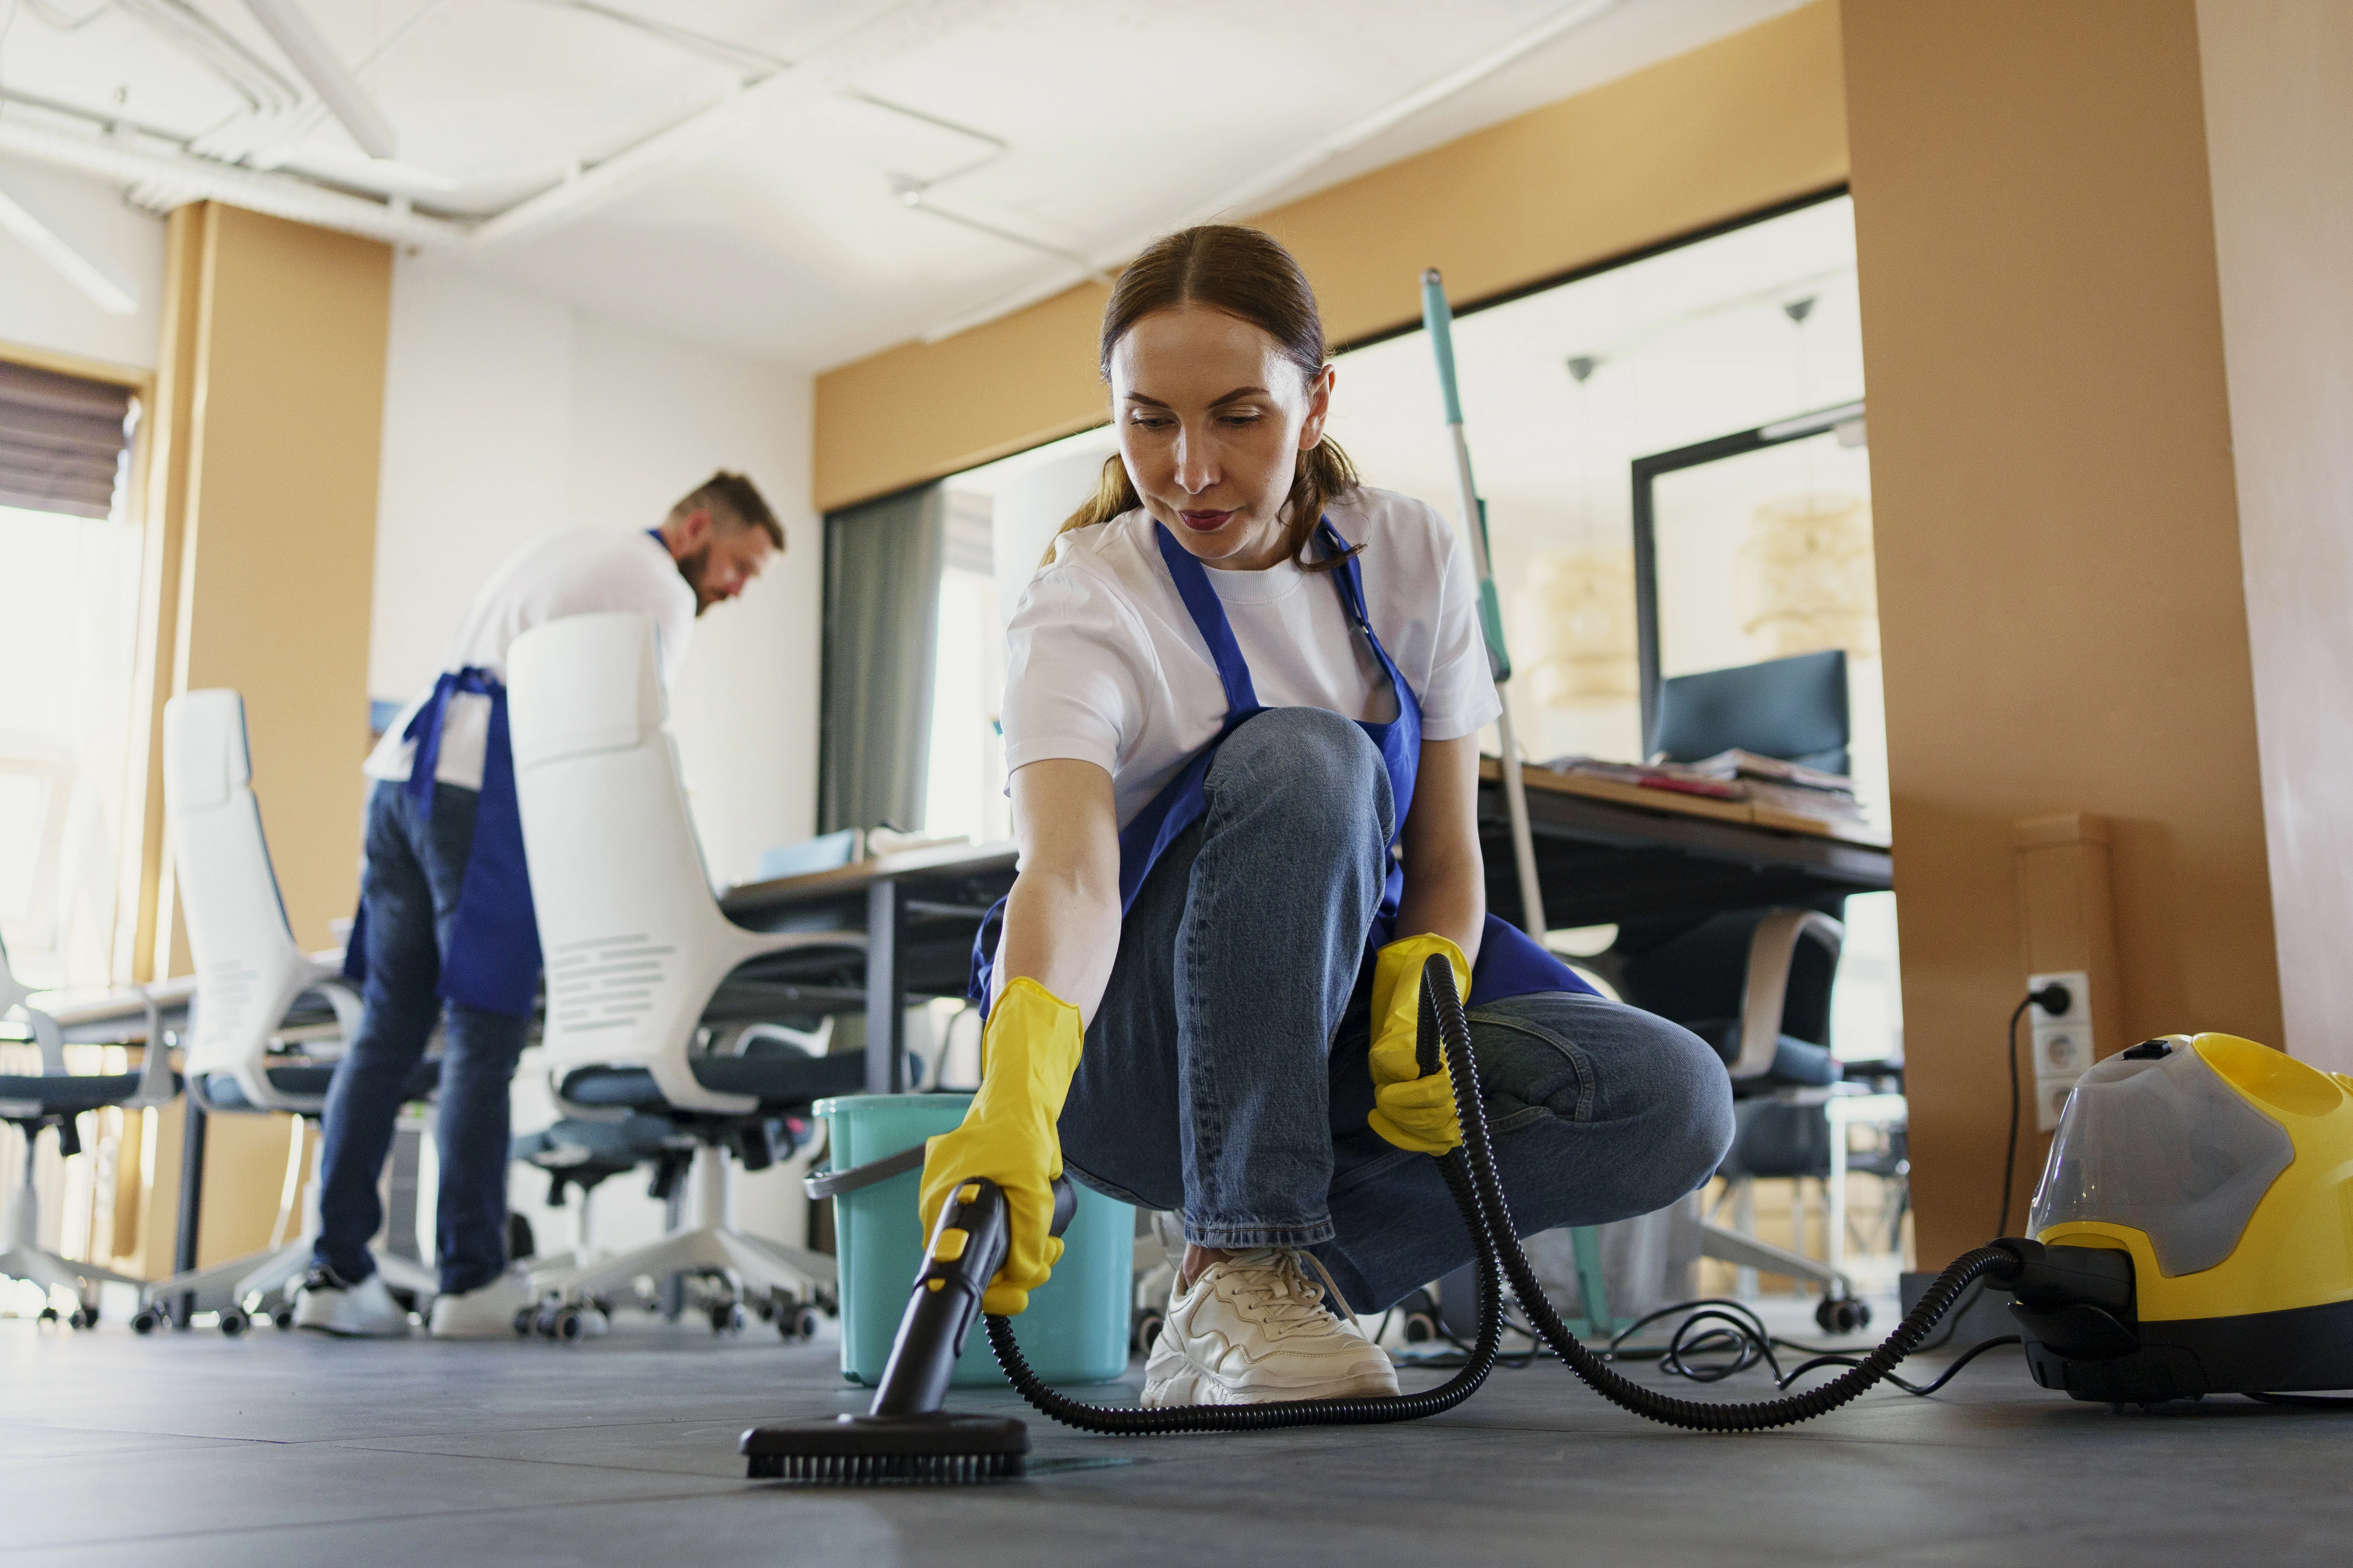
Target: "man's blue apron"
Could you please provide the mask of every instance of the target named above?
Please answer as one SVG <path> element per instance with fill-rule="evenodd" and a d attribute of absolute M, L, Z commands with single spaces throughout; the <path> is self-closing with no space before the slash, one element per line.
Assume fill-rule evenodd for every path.
<path fill-rule="evenodd" d="M 1163 853 L 1205 813 L 1205 777 L 1220 744 L 1261 711 L 1250 674 L 1207 571 L 1166 529 L 1155 523 L 1156 542 L 1176 586 L 1212 656 L 1229 706 L 1221 730 L 1120 832 L 1121 895 L 1124 916 Z M 1359 564 L 1327 517 L 1317 529 L 1318 544 L 1340 563 L 1328 573 L 1348 615 L 1392 685 L 1399 712 L 1388 722 L 1357 721 L 1378 750 L 1390 780 L 1394 807 L 1391 850 L 1411 808 L 1422 731 L 1420 704 L 1369 624 Z M 1594 988 L 1528 935 L 1491 914 L 1486 915 L 1467 1005 L 1474 1006 L 1506 997 L 1543 992 L 1594 993 Z M 1374 952 L 1392 940 L 1405 876 L 1392 853 L 1381 902 L 1366 940 L 1359 984 L 1368 984 Z M 969 994 L 986 1009 L 1005 901 L 1000 899 L 985 919 L 976 940 Z"/>
<path fill-rule="evenodd" d="M 438 995 L 447 1001 L 508 1016 L 528 1017 L 533 1010 L 542 958 L 522 841 L 510 734 L 506 689 L 500 679 L 478 666 L 443 673 L 403 733 L 413 744 L 409 777 L 402 785 L 425 822 L 430 819 L 442 734 L 449 700 L 458 694 L 484 695 L 490 701 L 488 732 L 472 840 L 448 940 L 440 955 Z M 365 980 L 365 903 L 363 900 L 346 946 L 344 973 L 354 982 Z"/>

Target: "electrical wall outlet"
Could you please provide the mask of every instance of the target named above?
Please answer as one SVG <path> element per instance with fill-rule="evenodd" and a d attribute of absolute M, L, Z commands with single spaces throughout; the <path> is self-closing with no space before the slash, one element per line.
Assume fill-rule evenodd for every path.
<path fill-rule="evenodd" d="M 2031 1060 L 2036 1089 L 2038 1131 L 2054 1131 L 2068 1093 L 2094 1059 L 2089 979 L 2085 972 L 2059 972 L 2030 975 L 2029 992 L 2039 993 L 2054 984 L 2065 989 L 2070 999 L 2065 1009 L 2054 1016 L 2037 1003 L 2029 1005 L 2031 1026 Z"/>
<path fill-rule="evenodd" d="M 2061 1080 L 2071 1083 L 2093 1064 L 2089 1025 L 2080 1026 L 2063 1024 L 2035 1030 L 2032 1042 L 2033 1076 L 2039 1080 Z"/>
<path fill-rule="evenodd" d="M 2046 1013 L 2039 1004 L 2030 1007 L 2030 1017 L 2036 1030 L 2061 1024 L 2089 1026 L 2091 1021 L 2089 976 L 2085 972 L 2061 972 L 2031 974 L 2028 978 L 2029 993 L 2038 993 L 2055 983 L 2066 988 L 2071 998 L 2067 1010 L 2055 1016 Z"/>

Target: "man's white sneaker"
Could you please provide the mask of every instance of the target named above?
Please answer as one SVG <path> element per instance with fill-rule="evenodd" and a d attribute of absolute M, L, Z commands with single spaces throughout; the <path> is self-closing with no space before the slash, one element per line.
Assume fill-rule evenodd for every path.
<path fill-rule="evenodd" d="M 380 1274 L 372 1273 L 355 1284 L 344 1280 L 330 1269 L 314 1267 L 297 1293 L 294 1305 L 294 1324 L 341 1337 L 404 1338 L 411 1331 L 410 1313 L 392 1297 Z"/>
<path fill-rule="evenodd" d="M 524 1273 L 512 1268 L 475 1289 L 454 1295 L 437 1295 L 430 1313 L 429 1332 L 438 1339 L 513 1339 L 518 1314 L 537 1301 Z"/>
<path fill-rule="evenodd" d="M 1303 1258 L 1324 1272 L 1311 1253 L 1271 1248 L 1252 1250 L 1207 1267 L 1189 1288 L 1173 1291 L 1167 1316 L 1147 1363 L 1141 1404 L 1147 1408 L 1201 1404 L 1228 1405 L 1398 1394 L 1396 1373 L 1386 1353 L 1346 1316 L 1336 1317 L 1323 1305 L 1326 1289 L 1307 1277 Z M 1330 1295 L 1345 1311 L 1335 1285 Z"/>

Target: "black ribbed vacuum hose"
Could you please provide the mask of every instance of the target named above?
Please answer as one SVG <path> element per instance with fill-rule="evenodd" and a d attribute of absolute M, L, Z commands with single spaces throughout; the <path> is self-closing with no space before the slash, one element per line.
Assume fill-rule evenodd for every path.
<path fill-rule="evenodd" d="M 1478 1243 L 1478 1332 L 1465 1366 L 1443 1385 L 1418 1394 L 1284 1401 L 1229 1405 L 1197 1405 L 1154 1408 L 1096 1405 L 1067 1397 L 1042 1382 L 1023 1359 L 1008 1318 L 992 1315 L 986 1320 L 991 1347 L 1012 1385 L 1038 1410 L 1068 1426 L 1104 1435 L 1144 1436 L 1210 1431 L 1249 1431 L 1309 1426 L 1371 1425 L 1419 1419 L 1441 1413 L 1460 1404 L 1482 1384 L 1494 1366 L 1502 1334 L 1501 1284 L 1493 1244 L 1486 1240 L 1484 1223 L 1459 1149 L 1441 1160 L 1442 1172 Z"/>
<path fill-rule="evenodd" d="M 1421 1394 L 1150 1409 L 1095 1405 L 1068 1398 L 1040 1381 L 1021 1355 L 1008 1318 L 987 1318 L 989 1343 L 1013 1386 L 1038 1410 L 1066 1425 L 1100 1434 L 1137 1436 L 1209 1431 L 1239 1431 L 1318 1425 L 1362 1425 L 1417 1419 L 1452 1408 L 1482 1384 L 1493 1365 L 1501 1332 L 1500 1267 L 1536 1331 L 1574 1373 L 1598 1394 L 1634 1414 L 1685 1429 L 1712 1432 L 1755 1431 L 1802 1422 L 1831 1412 L 1862 1394 L 1915 1350 L 1970 1283 L 1990 1271 L 2012 1271 L 2019 1259 L 1994 1247 L 1972 1249 L 1947 1267 L 1891 1334 L 1853 1369 L 1805 1393 L 1753 1403 L 1712 1403 L 1667 1394 L 1630 1381 L 1571 1334 L 1542 1289 L 1514 1230 L 1496 1170 L 1469 1030 L 1448 963 L 1434 956 L 1425 967 L 1420 1013 L 1426 1072 L 1432 1045 L 1443 1046 L 1462 1132 L 1462 1144 L 1440 1163 L 1470 1234 L 1479 1271 L 1479 1332 L 1469 1363 L 1449 1383 Z"/>

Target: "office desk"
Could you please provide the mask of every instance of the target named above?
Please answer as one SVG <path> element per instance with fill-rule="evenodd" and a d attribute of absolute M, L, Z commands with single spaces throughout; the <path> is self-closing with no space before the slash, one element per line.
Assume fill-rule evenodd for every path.
<path fill-rule="evenodd" d="M 1883 890 L 1892 885 L 1892 855 L 1860 827 L 1851 838 L 1763 820 L 1747 805 L 1650 790 L 1627 799 L 1619 787 L 1530 768 L 1525 774 L 1547 921 L 1555 928 L 1599 924 L 1654 914 L 1803 902 L 1829 894 Z M 906 1088 L 904 1011 L 912 998 L 964 995 L 974 935 L 986 910 L 1011 887 L 1017 857 L 1011 844 L 931 847 L 807 875 L 738 886 L 722 897 L 729 918 L 755 930 L 863 930 L 869 937 L 865 994 L 870 1092 L 899 1092 Z M 1482 763 L 1479 826 L 1487 866 L 1490 907 L 1510 917 L 1518 910 L 1519 895 L 1500 789 L 1492 761 Z"/>
<path fill-rule="evenodd" d="M 732 921 L 759 931 L 860 930 L 868 936 L 864 998 L 869 1093 L 898 1093 L 907 1089 L 905 1010 L 912 998 L 965 995 L 975 932 L 987 910 L 1012 886 L 1017 855 L 1010 843 L 981 846 L 960 844 L 924 847 L 792 878 L 740 885 L 722 896 L 722 908 Z"/>
<path fill-rule="evenodd" d="M 1607 924 L 1646 916 L 1805 903 L 1826 895 L 1884 890 L 1892 887 L 1892 853 L 1872 830 L 1858 824 L 1836 837 L 1802 819 L 1747 805 L 1526 768 L 1524 773 L 1546 921 L 1553 929 Z M 1478 812 L 1491 910 L 1515 921 L 1522 902 L 1496 763 L 1482 757 Z"/>

